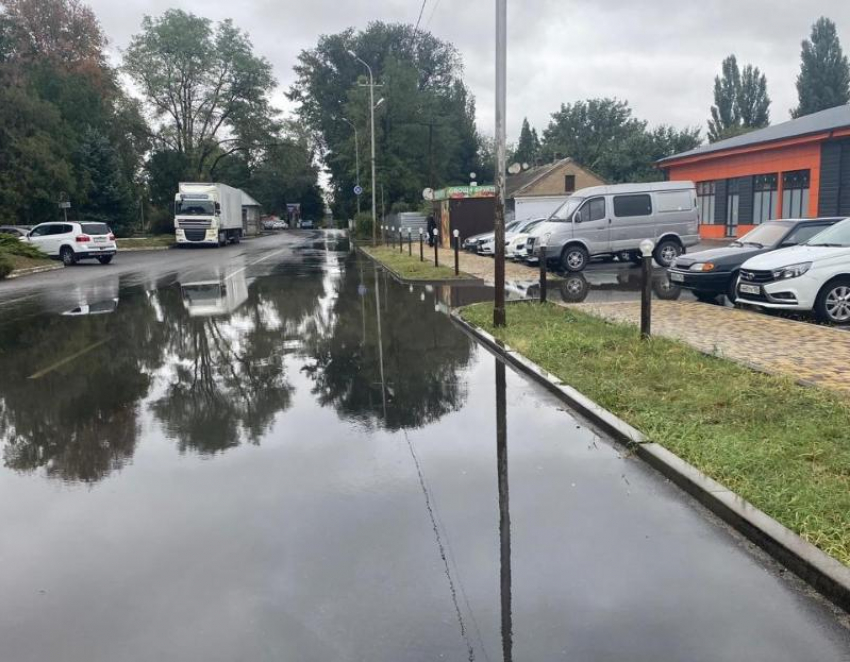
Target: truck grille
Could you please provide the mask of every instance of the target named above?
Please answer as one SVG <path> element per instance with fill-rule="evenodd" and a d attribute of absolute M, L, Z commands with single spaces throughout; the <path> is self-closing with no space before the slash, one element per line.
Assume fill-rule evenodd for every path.
<path fill-rule="evenodd" d="M 774 280 L 773 271 L 757 270 L 741 270 L 740 274 L 741 280 L 756 283 L 767 283 Z"/>
<path fill-rule="evenodd" d="M 211 221 L 208 219 L 191 220 L 183 219 L 179 219 L 177 227 L 181 229 L 207 229 L 211 227 Z"/>
<path fill-rule="evenodd" d="M 202 229 L 186 229 L 184 233 L 185 238 L 190 241 L 203 241 L 206 235 L 206 231 Z"/>

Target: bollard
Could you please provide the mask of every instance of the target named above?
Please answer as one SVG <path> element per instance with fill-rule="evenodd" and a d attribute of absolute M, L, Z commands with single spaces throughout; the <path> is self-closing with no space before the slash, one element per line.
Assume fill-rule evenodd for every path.
<path fill-rule="evenodd" d="M 454 240 L 454 260 L 455 276 L 459 275 L 459 249 L 460 243 L 459 234 L 459 230 L 455 229 L 453 232 Z"/>
<path fill-rule="evenodd" d="M 419 228 L 419 246 L 420 258 L 420 262 L 424 262 L 424 251 L 423 236 L 423 232 L 422 228 Z"/>
<path fill-rule="evenodd" d="M 386 242 L 386 238 L 385 233 L 386 227 L 382 225 L 381 228 L 381 243 L 383 246 Z"/>
<path fill-rule="evenodd" d="M 408 239 L 408 255 L 412 257 L 412 235 L 411 228 L 407 227 Z"/>
<path fill-rule="evenodd" d="M 654 248 L 654 241 L 647 239 L 640 242 L 640 247 L 642 255 L 642 277 L 641 316 L 641 327 L 640 332 L 641 338 L 646 339 L 650 337 L 651 333 L 651 316 L 652 276 L 652 252 Z"/>
<path fill-rule="evenodd" d="M 439 233 L 437 228 L 434 228 L 433 232 L 434 244 L 434 266 L 439 267 L 438 250 Z"/>
<path fill-rule="evenodd" d="M 540 290 L 539 301 L 542 303 L 547 301 L 547 268 L 546 245 L 541 243 L 538 250 L 539 252 L 539 284 Z"/>
<path fill-rule="evenodd" d="M 399 226 L 398 234 L 399 242 L 399 250 L 400 254 L 403 253 L 403 230 L 401 226 Z"/>

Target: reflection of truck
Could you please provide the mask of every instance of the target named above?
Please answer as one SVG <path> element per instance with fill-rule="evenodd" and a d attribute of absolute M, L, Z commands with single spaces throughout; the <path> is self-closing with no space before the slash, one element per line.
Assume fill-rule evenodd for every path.
<path fill-rule="evenodd" d="M 244 272 L 239 272 L 225 279 L 203 280 L 187 283 L 181 283 L 181 292 L 184 304 L 189 313 L 190 317 L 204 317 L 224 315 L 228 315 L 236 311 L 248 298 L 248 285 Z"/>
<path fill-rule="evenodd" d="M 220 246 L 229 242 L 238 243 L 242 235 L 242 191 L 223 184 L 209 183 L 179 183 L 179 191 L 175 197 L 175 231 L 177 244 L 203 244 Z"/>

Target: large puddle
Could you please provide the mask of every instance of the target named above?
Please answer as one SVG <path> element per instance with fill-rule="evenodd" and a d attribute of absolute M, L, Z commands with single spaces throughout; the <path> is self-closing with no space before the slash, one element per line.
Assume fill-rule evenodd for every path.
<path fill-rule="evenodd" d="M 487 294 L 479 289 L 453 290 L 402 286 L 340 245 L 318 243 L 291 263 L 285 255 L 126 287 L 107 279 L 76 293 L 65 291 L 3 314 L 0 337 L 0 660 L 45 661 L 422 660 L 846 660 L 848 633 L 830 611 L 646 467 L 583 425 L 546 393 L 504 367 L 452 324 L 444 309 Z"/>

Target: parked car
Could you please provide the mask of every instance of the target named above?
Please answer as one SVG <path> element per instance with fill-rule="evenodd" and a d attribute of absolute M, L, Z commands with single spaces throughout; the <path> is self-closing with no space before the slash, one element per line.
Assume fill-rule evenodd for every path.
<path fill-rule="evenodd" d="M 526 242 L 530 231 L 545 221 L 545 218 L 531 219 L 526 221 L 517 228 L 506 241 L 505 253 L 507 258 L 515 260 L 520 260 L 526 253 Z"/>
<path fill-rule="evenodd" d="M 590 187 L 576 191 L 546 221 L 532 230 L 526 245 L 529 261 L 536 261 L 539 256 L 541 243 L 545 244 L 545 258 L 569 273 L 582 271 L 593 257 L 627 256 L 636 261 L 640 258 L 640 242 L 649 238 L 656 242 L 653 257 L 661 266 L 669 267 L 677 257 L 699 241 L 696 190 L 693 182 L 675 181 Z"/>
<path fill-rule="evenodd" d="M 739 239 L 726 246 L 679 256 L 669 270 L 670 280 L 685 289 L 691 290 L 699 300 L 711 300 L 720 295 L 725 295 L 733 302 L 737 299 L 735 290 L 741 265 L 750 258 L 779 249 L 804 243 L 842 218 L 819 218 L 815 219 L 789 219 L 769 221 L 763 223 Z"/>
<path fill-rule="evenodd" d="M 117 251 L 115 237 L 107 224 L 98 222 L 49 222 L 36 225 L 22 240 L 38 247 L 49 256 L 60 258 L 67 267 L 83 259 L 96 259 L 103 265 L 110 263 Z"/>
<path fill-rule="evenodd" d="M 270 225 L 270 229 L 275 230 L 279 230 L 288 229 L 288 224 L 284 221 L 279 220 L 273 221 Z"/>
<path fill-rule="evenodd" d="M 313 220 L 309 219 L 302 219 L 300 222 L 300 228 L 303 229 L 312 229 L 314 228 L 314 224 Z"/>
<path fill-rule="evenodd" d="M 495 234 L 493 230 L 488 232 L 484 233 L 467 238 L 462 244 L 464 249 L 474 252 L 479 253 L 481 252 L 481 247 L 485 244 L 494 242 Z M 506 224 L 505 229 L 506 236 L 509 233 L 515 230 L 519 225 L 521 221 L 512 221 Z"/>
<path fill-rule="evenodd" d="M 798 311 L 813 311 L 820 320 L 831 323 L 850 323 L 850 219 L 846 219 L 824 230 L 802 245 L 781 249 L 751 258 L 742 265 L 737 287 L 738 303 L 770 309 Z"/>
<path fill-rule="evenodd" d="M 533 223 L 533 220 L 523 220 L 519 221 L 514 221 L 505 226 L 505 239 L 506 257 L 507 255 L 508 243 L 511 242 L 518 232 L 522 232 Z M 491 233 L 486 240 L 479 244 L 477 251 L 479 255 L 495 255 L 495 233 Z"/>
<path fill-rule="evenodd" d="M 28 225 L 0 225 L 0 234 L 3 234 L 19 238 L 24 236 L 31 230 L 32 226 Z"/>

